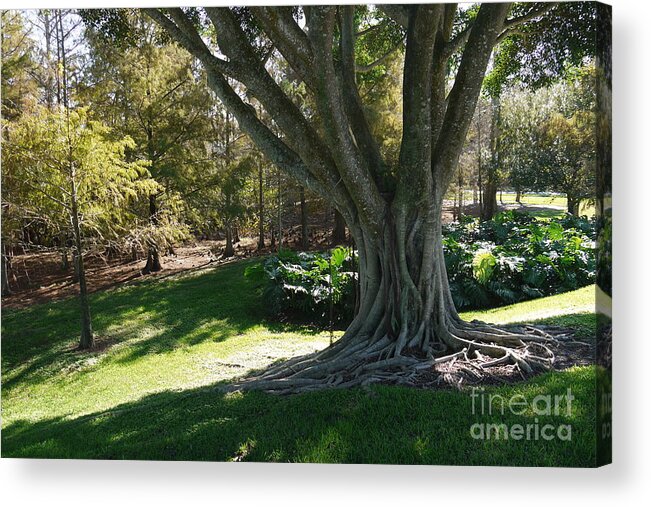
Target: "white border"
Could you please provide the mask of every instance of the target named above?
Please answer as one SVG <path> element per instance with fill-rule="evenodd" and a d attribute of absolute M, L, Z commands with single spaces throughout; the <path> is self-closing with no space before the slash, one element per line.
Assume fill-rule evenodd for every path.
<path fill-rule="evenodd" d="M 651 266 L 649 234 L 651 154 L 650 62 L 651 3 L 646 0 L 612 0 L 614 15 L 614 126 L 615 302 L 614 465 L 596 470 L 471 467 L 249 464 L 18 460 L 0 460 L 0 494 L 4 505 L 175 505 L 291 505 L 295 504 L 338 505 L 491 505 L 518 504 L 529 506 L 570 505 L 643 505 L 651 499 L 650 440 L 651 430 L 648 352 L 651 347 L 649 296 Z M 123 1 L 46 2 L 25 0 L 3 4 L 2 8 L 135 6 Z M 199 1 L 140 1 L 136 6 L 196 5 Z M 232 3 L 261 3 L 241 1 Z"/>

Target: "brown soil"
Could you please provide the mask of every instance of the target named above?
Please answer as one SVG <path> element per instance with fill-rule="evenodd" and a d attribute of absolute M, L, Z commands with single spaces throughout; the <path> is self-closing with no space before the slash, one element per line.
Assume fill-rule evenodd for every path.
<path fill-rule="evenodd" d="M 213 264 L 217 265 L 232 259 L 221 259 L 221 251 L 224 246 L 224 241 L 214 241 L 206 240 L 189 244 L 176 248 L 174 254 L 161 257 L 162 271 L 142 276 L 141 271 L 145 264 L 145 258 L 134 261 L 122 258 L 107 259 L 99 256 L 85 257 L 87 282 L 90 291 L 93 292 L 114 286 L 146 279 L 168 276 L 179 272 L 197 269 Z M 19 308 L 33 304 L 66 298 L 78 294 L 78 285 L 74 281 L 72 267 L 66 271 L 62 270 L 60 253 L 55 252 L 36 252 L 12 256 L 11 262 L 10 285 L 14 294 L 2 297 L 2 308 Z M 249 238 L 242 238 L 242 241 L 235 245 L 236 259 L 249 257 L 255 253 L 255 242 Z"/>

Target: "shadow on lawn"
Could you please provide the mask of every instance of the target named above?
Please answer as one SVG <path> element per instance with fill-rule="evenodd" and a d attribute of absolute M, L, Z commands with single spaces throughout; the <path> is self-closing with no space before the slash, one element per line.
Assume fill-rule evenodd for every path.
<path fill-rule="evenodd" d="M 101 340 L 115 345 L 125 341 L 131 341 L 114 360 L 124 363 L 131 362 L 150 354 L 164 353 L 183 346 L 194 346 L 206 341 L 222 341 L 245 332 L 265 321 L 266 313 L 255 284 L 244 276 L 244 270 L 251 261 L 244 261 L 184 276 L 175 276 L 165 280 L 155 279 L 130 286 L 90 295 L 94 330 Z M 76 297 L 66 300 L 32 307 L 22 310 L 5 310 L 2 321 L 2 360 L 3 390 L 25 381 L 48 377 L 55 372 L 106 351 L 75 352 L 79 327 L 79 311 Z M 304 326 L 273 324 L 266 327 L 275 332 L 296 332 L 316 334 L 319 330 Z"/>
<path fill-rule="evenodd" d="M 37 422 L 17 421 L 5 427 L 2 433 L 2 457 L 241 461 L 296 461 L 352 463 L 474 464 L 546 466 L 591 466 L 594 462 L 594 369 L 590 367 L 559 373 L 548 373 L 526 384 L 499 388 L 494 391 L 508 397 L 516 392 L 531 400 L 538 394 L 564 394 L 570 385 L 575 399 L 573 413 L 536 418 L 540 424 L 572 424 L 572 442 L 552 441 L 476 441 L 469 436 L 469 427 L 478 421 L 491 422 L 497 419 L 473 414 L 470 395 L 456 391 L 433 391 L 391 386 L 376 386 L 369 392 L 361 389 L 329 390 L 297 396 L 280 397 L 257 392 L 224 394 L 215 386 L 176 392 L 168 391 L 150 395 L 136 401 L 119 405 L 110 410 L 72 419 L 58 418 Z M 534 422 L 534 414 L 514 416 L 497 417 L 498 422 L 525 424 Z"/>

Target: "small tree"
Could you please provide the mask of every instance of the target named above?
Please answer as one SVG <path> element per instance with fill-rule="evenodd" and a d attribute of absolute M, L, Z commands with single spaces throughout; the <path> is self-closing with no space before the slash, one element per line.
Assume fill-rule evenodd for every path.
<path fill-rule="evenodd" d="M 220 191 L 220 195 L 215 204 L 218 212 L 222 219 L 225 231 L 226 239 L 226 244 L 223 257 L 232 257 L 234 254 L 233 239 L 233 226 L 236 220 L 244 215 L 247 210 L 243 197 L 243 191 L 245 187 L 248 176 L 252 173 L 254 166 L 254 162 L 250 156 L 229 164 L 222 173 L 219 187 Z"/>
<path fill-rule="evenodd" d="M 49 222 L 61 224 L 65 218 L 73 238 L 79 285 L 81 312 L 81 328 L 80 349 L 93 347 L 93 336 L 83 255 L 86 240 L 92 238 L 100 240 L 127 234 L 133 223 L 127 209 L 128 202 L 146 192 L 154 192 L 158 185 L 149 178 L 145 162 L 125 162 L 125 149 L 133 146 L 132 139 L 109 140 L 110 129 L 98 122 L 91 120 L 85 108 L 73 111 L 63 109 L 52 112 L 39 107 L 33 114 L 24 115 L 17 121 L 7 125 L 2 155 L 3 170 L 9 177 L 4 180 L 22 185 L 27 189 L 20 207 L 39 215 Z M 12 194 L 11 185 L 3 191 Z"/>

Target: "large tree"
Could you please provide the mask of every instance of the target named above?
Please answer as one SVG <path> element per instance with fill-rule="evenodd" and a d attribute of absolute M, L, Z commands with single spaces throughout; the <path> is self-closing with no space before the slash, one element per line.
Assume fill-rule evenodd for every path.
<path fill-rule="evenodd" d="M 465 321 L 458 316 L 450 294 L 442 251 L 441 216 L 443 197 L 453 177 L 494 46 L 522 25 L 536 22 L 553 7 L 548 4 L 529 4 L 510 17 L 511 3 L 494 3 L 461 10 L 454 4 L 410 5 L 381 5 L 372 10 L 375 26 L 361 26 L 354 6 L 331 6 L 176 9 L 147 9 L 147 13 L 204 65 L 212 90 L 236 118 L 240 126 L 272 162 L 309 189 L 329 200 L 344 218 L 359 253 L 360 309 L 341 340 L 314 356 L 297 358 L 267 371 L 251 385 L 260 388 L 292 391 L 319 388 L 327 384 L 338 387 L 394 377 L 404 371 L 429 365 L 440 355 L 466 350 L 515 361 L 524 369 L 544 360 L 526 354 L 532 340 L 542 339 Z M 401 144 L 395 162 L 384 156 L 365 111 L 358 72 L 374 64 L 361 65 L 356 60 L 360 33 L 367 29 L 399 32 L 398 44 L 404 47 Z M 293 79 L 303 83 L 316 109 L 309 118 L 268 71 L 268 52 L 277 52 L 294 71 Z M 262 121 L 255 109 L 230 84 L 238 81 L 262 105 L 273 123 Z"/>

